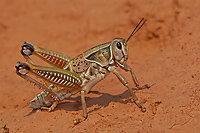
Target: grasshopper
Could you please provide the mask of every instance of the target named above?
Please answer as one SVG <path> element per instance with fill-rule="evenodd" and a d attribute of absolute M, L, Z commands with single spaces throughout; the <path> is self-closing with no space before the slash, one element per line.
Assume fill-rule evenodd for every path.
<path fill-rule="evenodd" d="M 28 62 L 23 62 L 19 61 L 16 65 L 16 73 L 21 77 L 39 86 L 43 91 L 35 97 L 31 102 L 30 107 L 37 109 L 48 109 L 48 112 L 52 110 L 56 107 L 59 102 L 79 92 L 81 93 L 81 99 L 83 112 L 83 116 L 74 120 L 74 124 L 78 124 L 86 119 L 88 115 L 86 106 L 85 95 L 89 92 L 91 88 L 104 78 L 111 72 L 116 76 L 125 87 L 127 87 L 136 105 L 145 113 L 146 109 L 140 102 L 125 78 L 117 71 L 117 67 L 131 73 L 133 81 L 138 89 L 150 88 L 151 86 L 147 84 L 140 86 L 134 73 L 130 66 L 126 64 L 128 57 L 129 52 L 127 43 L 132 36 L 141 28 L 146 21 L 142 19 L 135 28 L 127 40 L 120 38 L 115 38 L 111 41 L 94 47 L 73 58 L 63 54 L 45 49 L 39 47 L 33 44 L 26 42 L 22 45 L 21 53 Z M 30 57 L 32 54 L 42 59 L 53 66 L 55 67 L 38 66 L 32 61 Z M 43 83 L 39 82 L 30 76 L 28 76 L 28 73 L 40 78 L 45 82 Z"/>

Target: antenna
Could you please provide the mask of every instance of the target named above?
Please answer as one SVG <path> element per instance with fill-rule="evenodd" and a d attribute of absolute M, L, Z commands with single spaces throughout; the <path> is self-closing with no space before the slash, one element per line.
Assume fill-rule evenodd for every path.
<path fill-rule="evenodd" d="M 144 20 L 144 18 L 141 19 L 141 21 L 137 25 L 129 37 L 128 37 L 128 39 L 125 41 L 128 42 L 131 37 L 138 32 L 139 29 L 144 25 L 145 22 L 146 22 L 146 20 Z M 144 20 L 144 22 L 141 24 L 141 22 Z M 139 25 L 141 26 L 138 28 Z M 141 25 L 140 24 L 141 24 Z"/>

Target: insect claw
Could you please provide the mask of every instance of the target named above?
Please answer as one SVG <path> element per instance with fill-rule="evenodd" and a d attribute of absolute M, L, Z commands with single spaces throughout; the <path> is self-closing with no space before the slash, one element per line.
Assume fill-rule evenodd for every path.
<path fill-rule="evenodd" d="M 145 107 L 141 107 L 141 111 L 144 112 L 146 112 L 146 108 Z"/>
<path fill-rule="evenodd" d="M 155 83 L 151 85 L 150 86 L 149 88 L 155 85 L 157 83 Z"/>
<path fill-rule="evenodd" d="M 82 122 L 82 119 L 78 118 L 74 120 L 73 119 L 74 125 L 76 125 Z"/>
<path fill-rule="evenodd" d="M 141 86 L 137 86 L 137 87 L 139 90 L 142 89 L 146 89 L 147 88 L 148 89 L 154 85 L 157 83 L 155 83 L 151 85 L 145 84 Z"/>

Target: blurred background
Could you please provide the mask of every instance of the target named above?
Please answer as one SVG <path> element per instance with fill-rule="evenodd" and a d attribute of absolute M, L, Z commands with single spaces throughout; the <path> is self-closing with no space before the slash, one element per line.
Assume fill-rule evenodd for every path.
<path fill-rule="evenodd" d="M 105 0 L 85 1 L 77 0 L 73 1 L 67 0 L 42 0 L 38 1 L 32 0 L 8 0 L 4 1 L 0 1 L 0 66 L 0 117 L 5 123 L 1 122 L 2 127 L 7 123 L 6 127 L 12 132 L 120 132 L 198 132 L 200 129 L 200 115 L 199 106 L 200 98 L 199 81 L 200 77 L 199 64 L 200 38 L 199 34 L 200 12 L 198 0 L 170 0 L 166 1 L 152 0 L 126 0 L 122 1 L 118 0 L 107 1 Z M 52 112 L 40 111 L 29 114 L 32 110 L 28 106 L 32 98 L 41 91 L 36 87 L 17 76 L 14 67 L 17 61 L 26 61 L 20 54 L 21 46 L 24 41 L 30 42 L 44 48 L 60 52 L 69 56 L 74 57 L 79 54 L 92 47 L 110 41 L 115 37 L 119 37 L 127 39 L 136 25 L 144 17 L 147 21 L 137 34 L 129 40 L 129 58 L 128 63 L 134 71 L 140 83 L 156 84 L 148 90 L 135 91 L 139 99 L 147 108 L 147 113 L 142 113 L 131 100 L 126 88 L 121 84 L 115 76 L 111 74 L 104 80 L 91 89 L 98 92 L 98 94 L 91 93 L 87 95 L 87 103 L 89 115 L 87 120 L 74 127 L 73 124 L 73 119 L 79 117 L 82 113 L 80 100 L 76 102 L 64 101 Z M 119 70 L 128 80 L 133 87 L 135 87 L 129 73 Z M 39 65 L 47 65 L 39 59 L 33 58 Z M 80 94 L 74 97 L 80 99 Z M 1 131 L 5 131 L 3 127 Z"/>

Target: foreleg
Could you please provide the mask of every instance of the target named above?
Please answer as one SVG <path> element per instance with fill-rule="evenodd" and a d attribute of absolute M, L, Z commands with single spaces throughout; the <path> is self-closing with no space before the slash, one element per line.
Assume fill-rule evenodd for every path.
<path fill-rule="evenodd" d="M 139 108 L 141 108 L 142 112 L 145 112 L 146 110 L 146 109 L 140 102 L 137 97 L 134 93 L 129 85 L 127 80 L 116 70 L 116 69 L 112 71 L 117 77 L 121 82 L 123 85 L 127 87 L 130 93 L 131 94 L 134 101 Z"/>
<path fill-rule="evenodd" d="M 129 71 L 131 73 L 132 77 L 133 80 L 135 84 L 138 89 L 150 88 L 152 86 L 147 85 L 149 84 L 145 84 L 141 86 L 140 86 L 138 81 L 132 69 L 126 64 L 123 69 L 126 71 Z"/>

